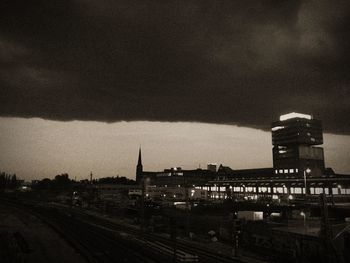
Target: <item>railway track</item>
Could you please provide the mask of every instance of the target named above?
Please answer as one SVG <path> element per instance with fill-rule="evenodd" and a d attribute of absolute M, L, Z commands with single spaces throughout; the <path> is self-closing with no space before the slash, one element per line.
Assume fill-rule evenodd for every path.
<path fill-rule="evenodd" d="M 169 247 L 174 247 L 174 240 L 159 235 L 147 233 L 141 233 L 139 229 L 127 226 L 123 224 L 119 224 L 116 222 L 111 222 L 110 220 L 94 216 L 86 213 L 77 209 L 63 208 L 63 211 L 74 214 L 78 217 L 83 221 L 91 224 L 92 223 L 96 225 L 102 226 L 113 231 L 120 231 L 139 238 L 145 240 L 155 241 L 163 244 Z M 195 255 L 199 255 L 199 262 L 209 262 L 207 263 L 216 262 L 230 263 L 235 262 L 243 262 L 242 260 L 211 251 L 205 248 L 197 246 L 189 242 L 183 240 L 177 239 L 176 242 L 177 249 Z"/>
<path fill-rule="evenodd" d="M 164 257 L 157 257 L 153 254 L 146 251 L 134 244 L 131 244 L 120 236 L 116 236 L 110 231 L 105 230 L 90 224 L 80 221 L 61 212 L 56 209 L 32 206 L 26 206 L 7 200 L 1 202 L 12 209 L 17 209 L 19 214 L 21 214 L 24 218 L 29 215 L 33 215 L 51 227 L 64 239 L 82 255 L 87 262 L 92 263 L 102 262 L 106 263 L 119 262 L 131 262 L 142 263 L 140 262 L 153 263 L 164 262 Z"/>
<path fill-rule="evenodd" d="M 89 224 L 75 220 L 74 218 L 70 218 L 55 211 L 46 211 L 44 212 L 40 211 L 41 218 L 45 218 L 44 221 L 50 222 L 49 224 L 55 224 L 56 226 L 62 234 L 81 246 L 84 250 L 90 254 L 87 261 L 94 262 L 150 262 L 159 262 L 148 257 L 134 250 L 119 239 L 109 233 L 109 232 Z"/>
<path fill-rule="evenodd" d="M 147 263 L 156 262 L 165 262 L 170 260 L 174 262 L 174 240 L 159 235 L 147 233 L 143 233 L 137 228 L 135 228 L 86 213 L 78 209 L 66 207 L 48 207 L 47 205 L 39 206 L 31 204 L 27 204 L 35 215 L 55 229 L 55 230 L 81 253 L 89 263 L 102 262 L 143 262 Z M 179 258 L 184 258 L 184 261 L 211 263 L 216 262 L 230 263 L 235 262 L 244 262 L 239 259 L 230 257 L 207 249 L 176 238 L 177 262 L 181 262 Z M 23 205 L 16 203 L 18 205 L 23 209 Z M 190 260 L 186 261 L 187 255 Z"/>

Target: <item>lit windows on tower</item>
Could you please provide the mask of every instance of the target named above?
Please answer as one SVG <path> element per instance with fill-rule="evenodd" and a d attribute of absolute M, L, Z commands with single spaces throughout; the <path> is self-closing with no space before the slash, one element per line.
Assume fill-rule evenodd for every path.
<path fill-rule="evenodd" d="M 322 126 L 321 121 L 313 119 L 311 115 L 292 112 L 291 113 L 280 116 L 279 121 L 273 122 L 271 126 L 273 150 L 273 162 L 275 170 L 280 174 L 299 174 L 309 166 L 312 167 L 313 174 L 321 174 L 324 170 L 324 160 L 323 149 L 320 147 L 315 147 L 313 146 L 323 144 Z"/>

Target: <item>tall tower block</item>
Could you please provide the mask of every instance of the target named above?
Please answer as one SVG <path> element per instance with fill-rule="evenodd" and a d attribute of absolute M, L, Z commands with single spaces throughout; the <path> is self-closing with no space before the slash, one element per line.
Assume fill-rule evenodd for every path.
<path fill-rule="evenodd" d="M 313 119 L 311 115 L 302 114 L 294 112 L 280 116 L 279 121 L 276 121 L 271 124 L 273 151 L 273 164 L 276 175 L 282 175 L 286 176 L 291 175 L 299 175 L 301 178 L 306 171 L 311 176 L 319 176 L 323 174 L 325 168 L 323 148 L 314 146 L 323 144 L 322 124 L 320 120 Z"/>
<path fill-rule="evenodd" d="M 141 146 L 139 149 L 138 161 L 136 169 L 136 181 L 137 183 L 141 183 L 143 175 L 142 157 L 141 154 Z"/>

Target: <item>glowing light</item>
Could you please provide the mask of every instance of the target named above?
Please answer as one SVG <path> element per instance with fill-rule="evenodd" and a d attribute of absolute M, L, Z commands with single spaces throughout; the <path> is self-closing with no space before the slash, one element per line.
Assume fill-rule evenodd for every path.
<path fill-rule="evenodd" d="M 177 205 L 183 205 L 187 203 L 184 202 L 174 202 L 175 207 Z"/>
<path fill-rule="evenodd" d="M 311 120 L 312 118 L 312 116 L 310 115 L 304 114 L 293 112 L 291 113 L 290 113 L 283 115 L 280 116 L 280 121 L 283 121 L 294 118 L 302 118 Z"/>
<path fill-rule="evenodd" d="M 271 128 L 271 131 L 276 131 L 282 129 L 286 128 L 284 127 L 286 126 L 278 126 Z"/>

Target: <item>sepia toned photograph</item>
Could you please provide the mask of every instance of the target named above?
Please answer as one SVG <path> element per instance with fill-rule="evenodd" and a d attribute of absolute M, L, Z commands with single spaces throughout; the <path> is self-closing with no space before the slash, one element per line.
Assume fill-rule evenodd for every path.
<path fill-rule="evenodd" d="M 0 0 L 0 263 L 171 263 L 191 262 L 216 263 L 350 263 L 350 0 L 23 0 Z"/>

